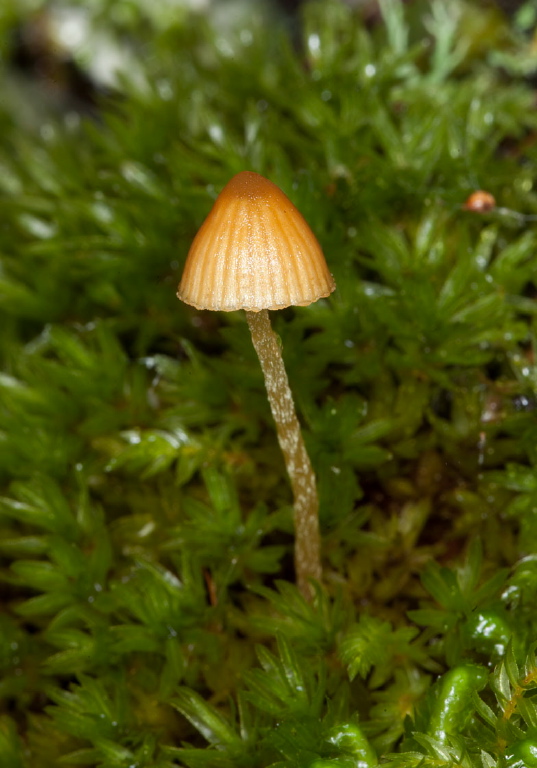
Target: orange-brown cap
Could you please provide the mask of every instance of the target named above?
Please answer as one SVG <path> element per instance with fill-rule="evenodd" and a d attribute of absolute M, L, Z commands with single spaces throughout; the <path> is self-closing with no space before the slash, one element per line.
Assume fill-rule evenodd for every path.
<path fill-rule="evenodd" d="M 494 197 L 491 193 L 481 190 L 477 190 L 470 195 L 464 203 L 463 208 L 469 211 L 477 212 L 479 213 L 491 211 L 496 207 L 496 201 Z"/>
<path fill-rule="evenodd" d="M 254 172 L 244 171 L 233 177 L 222 191 L 191 245 L 177 295 L 181 300 L 200 309 L 231 311 L 239 309 L 254 311 L 283 308 L 292 305 L 307 305 L 330 294 L 336 287 L 318 242 L 305 220 L 288 198 L 276 185 Z"/>

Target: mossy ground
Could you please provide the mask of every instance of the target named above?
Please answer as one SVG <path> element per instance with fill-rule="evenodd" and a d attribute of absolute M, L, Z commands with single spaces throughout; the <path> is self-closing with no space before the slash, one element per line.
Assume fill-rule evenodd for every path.
<path fill-rule="evenodd" d="M 54 765 L 128 768 L 314 768 L 372 766 L 379 760 L 397 766 L 536 766 L 537 613 L 537 370 L 534 355 L 537 279 L 534 179 L 537 171 L 534 8 L 530 2 L 509 20 L 488 3 L 381 1 L 381 16 L 366 23 L 357 13 L 333 1 L 308 3 L 291 29 L 258 3 L 222 29 L 222 15 L 166 14 L 165 4 L 94 3 L 90 23 L 125 48 L 130 63 L 117 92 L 87 118 L 57 94 L 36 105 L 28 82 L 6 78 L 0 118 L 0 361 L 0 579 L 0 767 L 47 768 Z M 262 377 L 242 313 L 200 313 L 179 303 L 174 294 L 189 243 L 223 184 L 240 169 L 256 170 L 282 187 L 313 226 L 339 287 L 333 298 L 273 316 L 320 488 L 325 584 L 311 606 L 302 600 L 293 584 L 291 495 L 264 392 Z M 477 188 L 494 194 L 498 207 L 484 214 L 463 209 L 464 200 Z M 15 2 L 0 12 L 4 56 L 17 18 Z"/>

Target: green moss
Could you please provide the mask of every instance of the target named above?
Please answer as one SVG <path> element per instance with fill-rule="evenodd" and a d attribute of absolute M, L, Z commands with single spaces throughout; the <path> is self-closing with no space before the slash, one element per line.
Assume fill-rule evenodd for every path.
<path fill-rule="evenodd" d="M 0 116 L 0 328 L 0 575 L 3 585 L 0 624 L 0 767 L 49 768 L 51 764 L 120 767 L 286 768 L 372 766 L 526 766 L 535 762 L 537 715 L 534 701 L 537 574 L 536 371 L 534 352 L 537 276 L 534 181 L 537 165 L 531 2 L 510 21 L 483 3 L 382 1 L 381 18 L 368 24 L 344 5 L 332 1 L 307 3 L 294 35 L 269 9 L 257 4 L 223 28 L 221 17 L 183 12 L 173 19 L 143 3 L 94 3 L 89 25 L 126 49 L 127 71 L 119 79 L 123 96 L 104 105 L 97 118 L 77 119 L 45 101 L 28 116 L 24 82 L 7 71 Z M 313 225 L 339 287 L 331 299 L 273 316 L 319 482 L 326 582 L 310 605 L 293 586 L 291 495 L 246 323 L 240 313 L 197 312 L 177 302 L 175 291 L 189 243 L 216 195 L 232 174 L 246 168 L 260 172 L 279 184 Z M 481 187 L 494 195 L 499 205 L 485 214 L 463 209 L 468 194 Z M 18 20 L 16 4 L 7 4 L 0 21 L 6 41 Z"/>

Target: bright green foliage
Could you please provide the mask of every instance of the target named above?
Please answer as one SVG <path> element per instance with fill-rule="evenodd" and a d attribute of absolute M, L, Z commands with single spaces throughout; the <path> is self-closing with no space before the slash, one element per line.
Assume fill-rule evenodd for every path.
<path fill-rule="evenodd" d="M 379 0 L 379 16 L 368 21 L 339 0 L 308 1 L 293 24 L 262 3 L 216 4 L 202 15 L 170 3 L 99 0 L 73 3 L 86 13 L 87 36 L 75 54 L 77 65 L 91 72 L 105 45 L 123 58 L 113 91 L 86 115 L 73 95 L 15 73 L 8 59 L 15 30 L 40 3 L 7 0 L 0 9 L 0 206 L 0 768 L 49 768 L 54 765 L 112 768 L 366 768 L 381 763 L 403 768 L 462 765 L 466 768 L 523 768 L 536 765 L 537 514 L 536 217 L 535 7 L 528 1 L 509 19 L 488 2 Z M 318 478 L 325 580 L 308 604 L 293 585 L 291 496 L 258 365 L 242 313 L 201 313 L 176 301 L 175 292 L 189 244 L 218 192 L 234 173 L 247 168 L 271 178 L 290 196 L 317 233 L 339 289 L 327 300 L 273 314 L 309 451 Z M 463 207 L 468 195 L 479 188 L 494 194 L 498 206 L 483 214 Z"/>
<path fill-rule="evenodd" d="M 342 659 L 348 666 L 349 677 L 352 681 L 358 674 L 365 679 L 373 667 L 374 671 L 369 680 L 371 688 L 376 688 L 385 683 L 399 662 L 399 658 L 411 659 L 417 663 L 421 662 L 425 667 L 428 663 L 428 656 L 419 648 L 419 644 L 412 643 L 418 633 L 416 627 L 402 627 L 394 631 L 389 623 L 364 614 L 360 619 L 359 623 L 350 629 L 341 642 L 340 650 Z"/>
<path fill-rule="evenodd" d="M 456 663 L 470 649 L 487 657 L 505 653 L 506 646 L 512 634 L 507 613 L 499 596 L 506 583 L 507 574 L 503 569 L 481 584 L 481 546 L 474 542 L 469 550 L 467 558 L 456 571 L 440 567 L 435 563 L 428 564 L 422 576 L 422 584 L 440 606 L 441 610 L 428 608 L 410 611 L 407 615 L 418 624 L 430 628 L 441 635 L 441 652 L 450 664 Z"/>
<path fill-rule="evenodd" d="M 226 757 L 221 757 L 209 750 L 181 749 L 176 754 L 189 766 L 248 766 L 281 765 L 294 766 L 313 765 L 317 766 L 338 765 L 350 768 L 358 762 L 366 767 L 378 764 L 376 756 L 357 723 L 340 721 L 343 714 L 342 701 L 348 698 L 344 688 L 338 688 L 332 704 L 327 690 L 330 686 L 324 678 L 322 671 L 315 672 L 309 665 L 300 659 L 283 637 L 278 637 L 279 658 L 263 647 L 257 648 L 261 669 L 255 669 L 245 675 L 246 690 L 240 699 L 237 716 L 238 722 L 234 728 L 206 704 L 201 697 L 189 690 L 181 690 L 172 702 L 195 726 L 216 751 L 225 751 Z"/>

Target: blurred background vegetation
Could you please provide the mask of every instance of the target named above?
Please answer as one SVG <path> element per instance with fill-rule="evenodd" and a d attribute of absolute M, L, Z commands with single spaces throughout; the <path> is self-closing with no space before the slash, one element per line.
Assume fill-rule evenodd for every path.
<path fill-rule="evenodd" d="M 304 768 L 453 765 L 518 768 L 537 765 L 537 613 L 536 229 L 537 111 L 537 6 L 533 3 L 382 0 L 352 5 L 333 0 L 273 5 L 260 2 L 82 1 L 3 0 L 0 11 L 0 768 L 49 768 L 56 765 L 110 768 Z M 254 169 L 283 187 L 319 237 L 339 290 L 311 307 L 272 313 L 320 487 L 325 583 L 310 606 L 293 586 L 291 494 L 243 313 L 201 313 L 178 302 L 175 293 L 188 247 L 218 192 L 235 172 Z M 496 200 L 483 211 L 467 200 L 479 189 Z"/>

